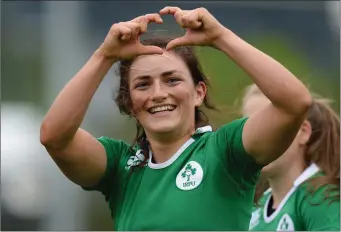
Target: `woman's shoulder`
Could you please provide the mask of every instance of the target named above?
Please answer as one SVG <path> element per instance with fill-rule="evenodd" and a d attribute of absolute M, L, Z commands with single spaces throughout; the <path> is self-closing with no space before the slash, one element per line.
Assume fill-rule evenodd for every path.
<path fill-rule="evenodd" d="M 322 202 L 328 202 L 328 203 L 337 201 L 339 205 L 340 201 L 340 187 L 341 186 L 336 183 L 330 183 L 328 180 L 327 176 L 321 171 L 314 175 L 297 187 L 297 194 L 299 198 L 303 201 L 308 201 L 312 203 L 313 204 L 318 204 Z"/>
<path fill-rule="evenodd" d="M 245 123 L 248 119 L 248 117 L 241 117 L 243 118 L 238 118 L 224 124 L 218 127 L 216 131 L 215 129 L 215 132 L 220 132 L 218 131 L 226 129 L 230 130 L 237 129 L 244 126 Z"/>
<path fill-rule="evenodd" d="M 124 155 L 128 155 L 135 154 L 138 149 L 138 146 L 133 146 L 125 141 L 120 139 L 115 139 L 110 137 L 104 136 L 100 136 L 102 137 L 98 137 L 97 139 L 104 147 L 106 151 L 107 155 L 117 155 L 121 156 Z"/>

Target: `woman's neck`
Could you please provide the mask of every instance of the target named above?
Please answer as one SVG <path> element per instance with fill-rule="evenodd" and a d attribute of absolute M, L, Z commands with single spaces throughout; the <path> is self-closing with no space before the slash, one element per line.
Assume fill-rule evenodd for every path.
<path fill-rule="evenodd" d="M 187 140 L 191 138 L 195 131 L 195 129 L 191 129 L 183 133 L 176 132 L 171 135 L 169 133 L 167 136 L 163 135 L 148 136 L 148 133 L 147 135 L 151 150 L 152 150 L 153 156 L 153 162 L 156 163 L 163 163 L 170 159 L 180 148 Z"/>
<path fill-rule="evenodd" d="M 268 178 L 269 184 L 272 190 L 271 189 L 273 200 L 273 204 L 272 206 L 275 210 L 293 186 L 293 185 L 295 181 L 301 174 L 304 170 L 304 166 L 297 162 L 291 164 L 284 170 L 281 173 L 277 173 Z"/>

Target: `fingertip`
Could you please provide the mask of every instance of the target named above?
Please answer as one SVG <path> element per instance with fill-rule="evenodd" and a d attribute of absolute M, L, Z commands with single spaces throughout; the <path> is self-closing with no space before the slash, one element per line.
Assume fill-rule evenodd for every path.
<path fill-rule="evenodd" d="M 163 15 L 167 14 L 167 10 L 165 9 L 163 9 L 159 11 L 160 16 L 161 15 Z"/>
<path fill-rule="evenodd" d="M 163 23 L 163 19 L 161 17 L 157 19 L 156 23 L 161 24 Z"/>
<path fill-rule="evenodd" d="M 170 44 L 169 43 L 166 47 L 166 51 L 171 51 L 173 48 L 174 47 Z"/>
<path fill-rule="evenodd" d="M 163 8 L 158 12 L 162 13 L 160 12 L 164 13 L 168 8 L 168 6 L 167 6 Z"/>
<path fill-rule="evenodd" d="M 155 54 L 162 55 L 163 55 L 164 51 L 163 49 L 162 51 L 160 51 L 157 53 Z"/>
<path fill-rule="evenodd" d="M 146 17 L 146 21 L 148 22 L 152 22 L 159 23 L 157 24 L 163 23 L 163 20 L 159 14 L 154 14 L 152 15 L 147 15 Z"/>

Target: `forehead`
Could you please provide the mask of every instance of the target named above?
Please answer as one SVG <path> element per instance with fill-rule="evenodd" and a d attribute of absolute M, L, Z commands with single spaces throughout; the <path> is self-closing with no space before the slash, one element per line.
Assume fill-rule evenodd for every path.
<path fill-rule="evenodd" d="M 243 114 L 246 116 L 250 116 L 252 115 L 269 104 L 270 102 L 264 95 L 260 94 L 256 94 L 249 97 L 245 102 L 243 108 Z"/>
<path fill-rule="evenodd" d="M 165 52 L 161 55 L 144 55 L 137 58 L 133 63 L 131 67 L 130 74 L 129 76 L 133 79 L 134 77 L 141 76 L 157 76 L 166 71 L 174 70 L 180 73 L 186 74 L 190 73 L 185 63 L 180 56 L 172 52 Z"/>

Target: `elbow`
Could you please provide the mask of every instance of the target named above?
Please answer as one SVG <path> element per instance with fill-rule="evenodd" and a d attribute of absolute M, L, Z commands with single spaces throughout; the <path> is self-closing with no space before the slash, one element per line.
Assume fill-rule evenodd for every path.
<path fill-rule="evenodd" d="M 52 130 L 46 122 L 43 122 L 40 128 L 40 142 L 45 148 L 50 149 L 50 148 L 55 149 L 59 149 L 62 147 L 62 143 L 57 135 L 57 134 L 56 130 Z"/>
<path fill-rule="evenodd" d="M 310 109 L 313 102 L 313 100 L 311 94 L 307 91 L 308 92 L 302 95 L 304 96 L 301 96 L 299 101 L 297 101 L 297 105 L 299 109 L 298 110 L 298 114 L 303 117 L 305 118 L 307 115 Z"/>
<path fill-rule="evenodd" d="M 287 112 L 288 113 L 294 117 L 297 118 L 302 119 L 306 118 L 307 115 L 313 102 L 312 98 L 309 92 L 307 90 L 305 91 L 303 93 L 303 91 L 299 94 L 292 98 L 292 100 L 286 102 L 287 108 L 288 109 Z"/>
<path fill-rule="evenodd" d="M 43 146 L 48 147 L 52 144 L 53 144 L 53 140 L 54 140 L 48 127 L 45 122 L 43 122 L 40 128 L 40 142 Z"/>

